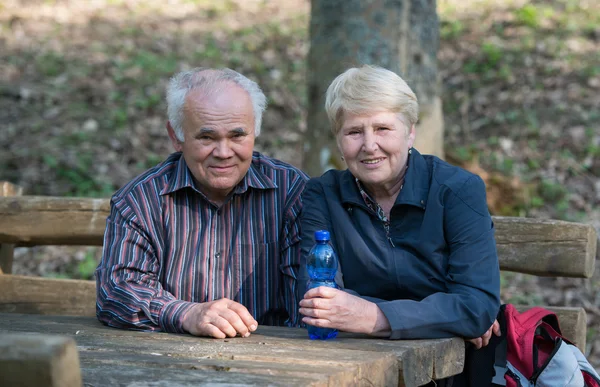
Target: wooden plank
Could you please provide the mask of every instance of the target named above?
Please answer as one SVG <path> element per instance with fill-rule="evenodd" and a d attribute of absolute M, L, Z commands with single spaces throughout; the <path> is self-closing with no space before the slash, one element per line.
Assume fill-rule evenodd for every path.
<path fill-rule="evenodd" d="M 143 367 L 163 370 L 164 374 L 170 369 L 177 369 L 196 370 L 210 373 L 215 371 L 220 372 L 234 373 L 241 376 L 246 375 L 250 378 L 254 376 L 276 376 L 280 379 L 289 381 L 295 378 L 308 381 L 326 381 L 334 385 L 338 385 L 344 382 L 344 378 L 352 373 L 347 371 L 340 372 L 340 367 L 318 361 L 306 364 L 288 364 L 284 362 L 269 362 L 254 360 L 244 360 L 203 356 L 186 355 L 169 353 L 139 353 L 115 351 L 110 349 L 100 351 L 95 347 L 89 347 L 80 346 L 80 360 L 82 368 L 92 368 L 105 366 L 109 368 L 124 366 L 132 369 Z M 386 356 L 376 355 L 373 361 L 378 362 Z M 393 357 L 386 361 L 393 368 Z M 87 375 L 84 371 L 84 381 Z M 360 364 L 357 368 L 364 366 Z"/>
<path fill-rule="evenodd" d="M 338 339 L 323 342 L 308 340 L 306 331 L 301 329 L 261 326 L 256 333 L 245 339 L 239 338 L 219 340 L 193 337 L 188 335 L 160 334 L 113 329 L 102 326 L 97 320 L 91 318 L 58 316 L 31 316 L 23 325 L 23 315 L 3 313 L 0 317 L 0 331 L 8 329 L 17 332 L 26 332 L 34 329 L 39 332 L 70 335 L 76 339 L 83 357 L 88 350 L 92 353 L 105 350 L 106 346 L 119 353 L 147 354 L 151 353 L 169 356 L 204 358 L 215 360 L 258 361 L 269 363 L 306 366 L 318 359 L 325 365 L 345 368 L 354 367 L 349 377 L 372 382 L 378 380 L 385 385 L 390 378 L 399 386 L 415 386 L 424 384 L 435 378 L 445 378 L 461 372 L 464 361 L 464 341 L 459 338 L 432 340 L 384 340 L 353 334 L 341 333 Z M 392 355 L 393 369 L 386 368 L 390 365 L 379 358 L 381 354 Z M 378 361 L 356 368 L 354 364 L 358 359 Z"/>
<path fill-rule="evenodd" d="M 122 367 L 132 370 L 149 369 L 159 371 L 158 380 L 169 380 L 172 370 L 194 370 L 194 372 L 183 376 L 189 381 L 208 380 L 213 383 L 222 378 L 221 382 L 248 384 L 251 380 L 262 385 L 267 385 L 274 382 L 278 383 L 306 385 L 340 386 L 361 385 L 396 385 L 398 380 L 394 357 L 390 354 L 371 354 L 369 358 L 358 359 L 352 364 L 347 363 L 341 364 L 330 362 L 322 357 L 317 357 L 311 360 L 297 363 L 284 361 L 286 354 L 282 354 L 277 360 L 265 361 L 257 358 L 249 360 L 233 359 L 224 354 L 220 357 L 201 354 L 192 355 L 173 353 L 135 353 L 118 350 L 99 350 L 93 348 L 79 347 L 84 380 L 96 385 L 124 384 L 123 376 L 119 376 L 113 384 L 99 383 L 102 379 L 95 375 L 88 375 L 91 369 L 101 369 L 110 370 Z M 374 366 L 376 367 L 365 377 L 365 371 Z M 353 351 L 347 351 L 357 356 L 366 354 Z M 385 365 L 386 369 L 378 369 L 377 365 Z M 383 378 L 387 375 L 388 379 Z"/>
<path fill-rule="evenodd" d="M 557 314 L 562 335 L 572 342 L 585 353 L 586 349 L 587 316 L 585 310 L 580 307 L 568 307 L 544 306 L 543 307 Z M 515 305 L 516 309 L 521 312 L 531 308 L 532 306 Z"/>
<path fill-rule="evenodd" d="M 501 269 L 543 276 L 591 277 L 594 271 L 597 238 L 595 230 L 591 225 L 552 220 L 506 217 L 494 217 L 497 244 Z M 110 209 L 109 199 L 71 198 L 24 196 L 26 197 L 0 198 L 0 242 L 17 243 L 21 245 L 102 245 L 106 219 Z"/>
<path fill-rule="evenodd" d="M 331 386 L 336 385 L 398 385 L 398 373 L 396 356 L 388 351 L 380 353 L 331 348 L 326 351 L 313 347 L 304 330 L 287 328 L 274 328 L 269 333 L 276 334 L 289 329 L 296 332 L 295 339 L 272 340 L 271 336 L 256 334 L 251 339 L 236 338 L 220 340 L 182 335 L 121 330 L 102 326 L 96 319 L 58 316 L 28 316 L 12 314 L 0 315 L 0 332 L 52 332 L 70 336 L 76 340 L 81 354 L 84 381 L 96 385 L 114 385 L 104 383 L 104 379 L 89 375 L 89 369 L 101 368 L 106 371 L 123 366 L 131 370 L 125 374 L 139 376 L 144 373 L 133 370 L 160 369 L 166 378 L 174 372 L 174 377 L 180 382 L 205 381 L 185 371 L 183 377 L 179 371 L 193 369 L 198 376 L 213 378 L 226 374 L 224 381 L 235 382 L 246 380 L 255 380 L 261 384 L 284 383 L 289 380 L 308 380 L 303 385 Z M 122 378 L 114 371 L 109 373 L 119 385 L 123 384 Z"/>
<path fill-rule="evenodd" d="M 103 235 L 110 208 L 109 199 L 75 198 L 28 196 L 9 198 L 0 198 L 0 242 L 16 243 L 23 246 L 40 245 L 92 245 L 101 246 L 103 241 Z"/>
<path fill-rule="evenodd" d="M 594 269 L 597 238 L 595 230 L 591 225 L 553 220 L 505 217 L 494 217 L 500 265 L 501 269 L 543 276 L 592 277 Z M 0 198 L 0 242 L 17 243 L 21 245 L 102 245 L 106 218 L 110 211 L 109 199 L 71 198 L 24 196 L 26 197 Z"/>
<path fill-rule="evenodd" d="M 0 244 L 0 274 L 8 274 L 12 273 L 12 267 L 14 255 L 14 244 L 3 243 L 5 244 Z M 20 187 L 9 182 L 3 181 L 0 184 L 0 197 L 4 197 L 21 196 L 23 191 L 22 187 Z"/>
<path fill-rule="evenodd" d="M 218 370 L 197 369 L 194 365 L 189 369 L 167 368 L 157 367 L 153 364 L 145 367 L 137 365 L 133 367 L 130 365 L 92 364 L 82 366 L 83 381 L 85 386 L 144 386 L 167 387 L 224 386 L 245 386 L 249 385 L 262 386 L 313 386 L 326 387 L 327 383 L 318 379 L 318 375 L 307 374 L 303 377 L 296 376 L 278 377 L 274 375 L 268 375 L 241 373 L 225 368 Z"/>
<path fill-rule="evenodd" d="M 557 276 L 590 278 L 594 272 L 597 238 L 595 230 L 591 225 L 561 221 L 524 218 L 493 217 L 496 230 L 496 239 L 501 269 L 542 276 Z"/>
<path fill-rule="evenodd" d="M 90 281 L 46 278 L 9 275 L 11 276 L 0 276 L 0 312 L 36 314 L 90 316 L 95 316 L 96 292 L 95 281 Z"/>
<path fill-rule="evenodd" d="M 109 331 L 100 336 L 91 334 L 82 328 L 75 338 L 82 354 L 87 352 L 92 358 L 91 363 L 96 364 L 98 360 L 96 353 L 108 351 L 115 363 L 126 364 L 128 354 L 136 354 L 131 364 L 141 366 L 185 368 L 192 362 L 198 369 L 223 368 L 240 373 L 262 374 L 267 370 L 270 375 L 279 379 L 285 380 L 289 377 L 305 376 L 314 371 L 319 380 L 324 381 L 323 385 L 354 385 L 358 384 L 381 385 L 398 384 L 398 370 L 396 356 L 390 352 L 369 352 L 354 348 L 344 348 L 328 347 L 325 351 L 320 347 L 315 348 L 304 334 L 302 340 L 295 339 L 279 341 L 258 333 L 253 334 L 250 339 L 235 338 L 225 340 L 153 333 L 111 336 Z M 175 362 L 168 358 L 176 358 Z"/>
<path fill-rule="evenodd" d="M 42 335 L 32 335 L 4 334 L 0 337 L 0 373 L 3 385 L 10 386 L 19 386 L 78 387 L 82 385 L 79 359 L 75 341 L 67 337 Z"/>

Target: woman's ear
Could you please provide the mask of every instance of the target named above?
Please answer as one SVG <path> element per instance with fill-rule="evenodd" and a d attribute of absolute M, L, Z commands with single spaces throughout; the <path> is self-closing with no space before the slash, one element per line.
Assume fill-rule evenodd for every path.
<path fill-rule="evenodd" d="M 407 140 L 408 148 L 412 148 L 415 140 L 416 134 L 415 128 L 415 124 L 413 124 L 410 129 L 409 131 Z"/>

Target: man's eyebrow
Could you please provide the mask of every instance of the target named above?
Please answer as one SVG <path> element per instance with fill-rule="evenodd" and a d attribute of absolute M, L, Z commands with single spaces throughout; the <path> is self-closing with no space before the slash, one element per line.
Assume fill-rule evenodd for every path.
<path fill-rule="evenodd" d="M 205 128 L 201 128 L 199 132 L 197 134 L 198 136 L 203 135 L 207 135 L 216 133 L 215 129 L 207 128 L 203 127 Z"/>
<path fill-rule="evenodd" d="M 236 135 L 241 134 L 247 134 L 247 131 L 243 128 L 239 127 L 239 128 L 232 129 L 229 133 Z"/>

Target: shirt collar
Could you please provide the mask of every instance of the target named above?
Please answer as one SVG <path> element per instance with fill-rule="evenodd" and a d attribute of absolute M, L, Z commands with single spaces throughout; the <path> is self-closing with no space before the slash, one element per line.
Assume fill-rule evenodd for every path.
<path fill-rule="evenodd" d="M 254 152 L 252 162 L 248 171 L 242 180 L 237 186 L 234 191 L 235 194 L 240 194 L 246 192 L 249 187 L 257 189 L 274 189 L 278 187 L 267 174 L 264 173 L 261 167 L 261 161 L 262 155 L 258 152 Z"/>
<path fill-rule="evenodd" d="M 405 177 L 403 187 L 396 200 L 395 204 L 407 204 L 425 208 L 429 191 L 431 175 L 430 169 L 425 159 L 416 149 L 412 148 L 408 163 L 408 168 Z M 364 206 L 365 202 L 356 183 L 354 176 L 347 170 L 341 175 L 341 198 L 343 203 L 360 205 Z"/>
<path fill-rule="evenodd" d="M 260 189 L 273 189 L 278 187 L 261 169 L 260 164 L 260 160 L 262 156 L 259 152 L 253 152 L 253 160 L 247 173 L 234 189 L 234 194 L 240 194 L 246 192 L 249 187 Z M 186 163 L 182 153 L 178 151 L 179 155 L 179 160 L 175 162 L 175 167 L 174 171 L 169 178 L 167 186 L 159 194 L 164 195 L 169 194 L 184 188 L 189 187 L 201 193 L 196 186 L 193 176 Z"/>

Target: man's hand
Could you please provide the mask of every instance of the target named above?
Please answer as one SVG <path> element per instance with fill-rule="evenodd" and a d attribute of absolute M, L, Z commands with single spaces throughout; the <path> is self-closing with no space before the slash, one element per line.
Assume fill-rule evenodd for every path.
<path fill-rule="evenodd" d="M 488 330 L 488 331 L 478 338 L 466 340 L 475 345 L 476 349 L 479 349 L 488 345 L 491 338 L 492 332 L 497 336 L 501 336 L 500 326 L 497 320 L 495 320 L 491 327 Z"/>
<path fill-rule="evenodd" d="M 199 336 L 207 336 L 217 338 L 234 337 L 238 334 L 243 337 L 249 337 L 250 333 L 256 330 L 259 324 L 256 321 L 244 306 L 227 298 L 223 298 L 215 301 L 197 304 L 187 311 L 183 318 L 183 328 L 192 335 Z"/>
<path fill-rule="evenodd" d="M 387 319 L 383 313 L 376 304 L 370 302 L 337 289 L 326 287 L 319 287 L 307 291 L 300 303 L 300 313 L 306 316 L 302 320 L 304 323 L 318 327 L 327 328 L 333 328 L 348 332 L 364 333 L 372 335 L 383 336 L 389 336 L 391 328 Z"/>

